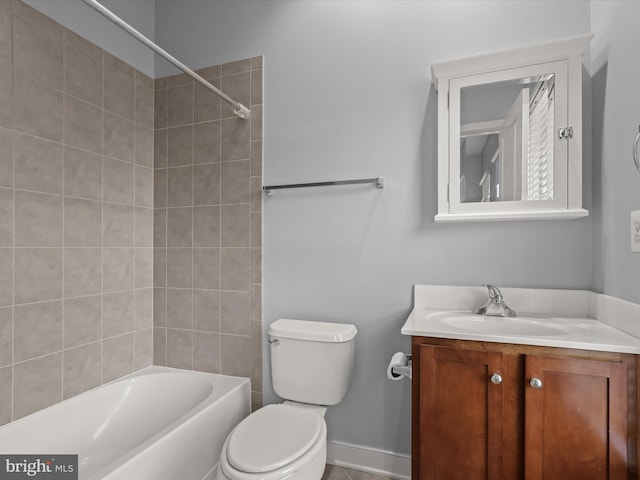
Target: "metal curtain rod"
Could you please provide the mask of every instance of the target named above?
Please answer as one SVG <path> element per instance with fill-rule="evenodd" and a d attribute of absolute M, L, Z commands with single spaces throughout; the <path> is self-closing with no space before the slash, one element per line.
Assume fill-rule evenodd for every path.
<path fill-rule="evenodd" d="M 250 111 L 247 107 L 236 101 L 214 86 L 201 76 L 178 60 L 142 34 L 97 1 L 95 0 L 81 0 L 85 3 L 104 16 L 112 22 L 140 41 L 148 47 L 213 92 L 231 105 L 235 114 L 241 118 L 246 119 L 250 118 Z"/>
<path fill-rule="evenodd" d="M 384 177 L 375 177 L 377 178 L 360 179 L 336 181 L 317 182 L 292 184 L 277 185 L 263 186 L 263 191 L 265 191 L 267 195 L 272 195 L 272 190 L 283 189 L 328 186 L 343 185 L 362 184 L 375 183 L 377 189 L 384 189 Z"/>

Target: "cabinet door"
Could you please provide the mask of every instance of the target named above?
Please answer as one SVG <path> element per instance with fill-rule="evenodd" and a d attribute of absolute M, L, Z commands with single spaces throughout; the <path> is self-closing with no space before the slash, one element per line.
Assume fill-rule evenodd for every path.
<path fill-rule="evenodd" d="M 531 356 L 526 358 L 525 433 L 525 480 L 565 480 L 569 479 L 592 480 L 626 480 L 627 448 L 627 365 L 613 362 Z"/>
<path fill-rule="evenodd" d="M 502 353 L 472 351 L 425 345 L 420 345 L 420 380 L 420 460 L 419 480 L 463 480 L 500 479 L 502 474 L 501 432 L 502 428 L 502 381 L 497 377 L 492 378 L 493 374 L 502 374 Z"/>

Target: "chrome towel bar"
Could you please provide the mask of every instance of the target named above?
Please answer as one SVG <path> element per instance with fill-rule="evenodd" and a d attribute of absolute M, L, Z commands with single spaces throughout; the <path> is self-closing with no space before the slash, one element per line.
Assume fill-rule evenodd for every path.
<path fill-rule="evenodd" d="M 375 178 L 332 181 L 305 183 L 274 185 L 263 186 L 263 190 L 267 195 L 271 195 L 273 190 L 284 189 L 299 188 L 342 185 L 363 184 L 375 184 L 377 189 L 384 189 L 384 177 L 377 177 Z"/>

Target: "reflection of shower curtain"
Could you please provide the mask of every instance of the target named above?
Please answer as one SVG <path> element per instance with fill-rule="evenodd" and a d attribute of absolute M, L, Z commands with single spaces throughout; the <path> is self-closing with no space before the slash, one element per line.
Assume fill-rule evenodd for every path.
<path fill-rule="evenodd" d="M 554 77 L 541 83 L 531 102 L 529 113 L 529 133 L 527 187 L 527 200 L 548 200 L 553 198 L 553 184 L 554 178 L 553 173 L 554 117 Z"/>

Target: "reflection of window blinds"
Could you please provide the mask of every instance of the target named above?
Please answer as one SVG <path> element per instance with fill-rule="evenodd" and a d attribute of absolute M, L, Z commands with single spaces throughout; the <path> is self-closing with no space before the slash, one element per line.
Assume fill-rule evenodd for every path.
<path fill-rule="evenodd" d="M 553 79 L 542 83 L 530 106 L 529 119 L 528 171 L 527 200 L 547 200 L 553 198 L 553 153 L 554 127 L 553 123 L 554 117 L 554 83 Z"/>

